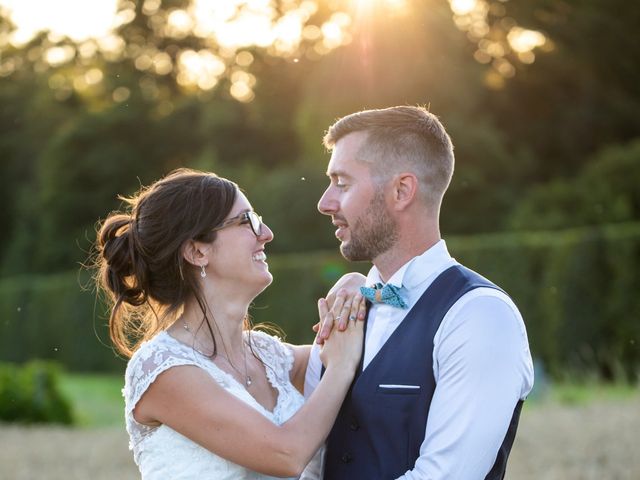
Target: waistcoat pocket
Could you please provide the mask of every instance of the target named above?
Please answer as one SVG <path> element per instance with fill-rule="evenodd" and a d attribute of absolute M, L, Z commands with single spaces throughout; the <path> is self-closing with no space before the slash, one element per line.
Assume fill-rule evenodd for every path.
<path fill-rule="evenodd" d="M 379 384 L 376 389 L 376 394 L 383 395 L 419 395 L 421 392 L 421 386 L 412 384 L 390 384 Z"/>

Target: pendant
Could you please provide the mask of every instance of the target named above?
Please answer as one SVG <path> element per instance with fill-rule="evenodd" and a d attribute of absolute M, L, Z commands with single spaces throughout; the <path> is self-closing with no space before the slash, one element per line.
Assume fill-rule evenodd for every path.
<path fill-rule="evenodd" d="M 247 387 L 251 385 L 252 384 L 252 380 L 250 376 L 248 375 L 247 375 L 245 380 L 245 384 Z"/>

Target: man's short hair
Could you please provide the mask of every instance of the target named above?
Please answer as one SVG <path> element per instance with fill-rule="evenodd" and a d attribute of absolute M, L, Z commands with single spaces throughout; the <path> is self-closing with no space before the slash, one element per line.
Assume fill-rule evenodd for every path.
<path fill-rule="evenodd" d="M 361 131 L 367 133 L 367 139 L 358 154 L 358 160 L 370 164 L 373 176 L 381 180 L 401 171 L 410 171 L 416 175 L 420 183 L 420 195 L 428 206 L 439 208 L 443 196 L 450 183 L 454 167 L 453 145 L 449 136 L 438 118 L 423 107 L 405 106 L 396 106 L 384 109 L 366 110 L 347 115 L 335 122 L 328 130 L 323 140 L 325 147 L 331 150 L 339 140 L 350 133 Z"/>

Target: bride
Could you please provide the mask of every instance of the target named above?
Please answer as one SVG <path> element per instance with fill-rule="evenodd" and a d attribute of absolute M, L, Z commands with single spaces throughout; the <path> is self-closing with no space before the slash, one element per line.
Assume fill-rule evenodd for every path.
<path fill-rule="evenodd" d="M 111 298 L 110 332 L 115 348 L 129 357 L 124 386 L 126 425 L 134 458 L 144 479 L 261 479 L 299 476 L 325 440 L 350 385 L 362 352 L 364 305 L 359 294 L 336 302 L 337 307 L 329 311 L 325 299 L 319 302 L 320 317 L 350 318 L 344 331 L 335 331 L 323 345 L 321 357 L 326 369 L 319 386 L 305 404 L 301 395 L 310 346 L 291 346 L 263 332 L 250 329 L 247 314 L 251 301 L 273 281 L 266 262 L 265 245 L 273 239 L 273 233 L 261 220 L 236 184 L 214 174 L 180 169 L 128 199 L 128 212 L 111 214 L 101 225 L 97 241 L 98 285 Z"/>

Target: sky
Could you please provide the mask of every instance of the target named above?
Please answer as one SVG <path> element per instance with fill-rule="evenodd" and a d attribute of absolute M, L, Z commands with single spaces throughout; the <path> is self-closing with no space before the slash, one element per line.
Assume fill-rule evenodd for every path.
<path fill-rule="evenodd" d="M 47 29 L 55 33 L 68 36 L 77 41 L 81 41 L 91 37 L 106 35 L 115 23 L 116 19 L 116 8 L 117 0 L 0 0 L 0 6 L 4 7 L 9 9 L 12 21 L 17 25 L 18 29 L 14 37 L 18 42 L 26 42 L 38 31 Z"/>

